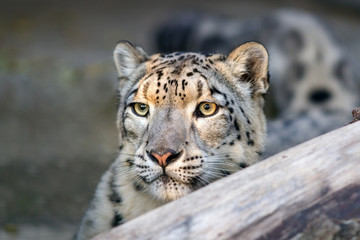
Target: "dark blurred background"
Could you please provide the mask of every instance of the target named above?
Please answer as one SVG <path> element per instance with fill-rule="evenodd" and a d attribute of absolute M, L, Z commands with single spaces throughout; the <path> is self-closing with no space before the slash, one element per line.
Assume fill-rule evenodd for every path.
<path fill-rule="evenodd" d="M 191 1 L 187 0 L 167 1 L 143 1 L 137 0 L 127 1 L 36 1 L 0 0 L 0 239 L 69 239 L 77 227 L 97 184 L 101 175 L 115 158 L 117 151 L 117 134 L 115 126 L 116 103 L 115 90 L 117 84 L 115 70 L 112 61 L 112 50 L 118 40 L 125 39 L 142 46 L 149 53 L 155 53 L 155 29 L 175 13 L 184 10 L 200 10 L 240 19 L 247 19 L 273 10 L 285 8 L 298 9 L 311 13 L 323 19 L 338 41 L 348 54 L 358 79 L 360 66 L 360 2 L 356 0 L 282 1 L 255 0 L 247 1 L 217 1 L 213 0 Z"/>

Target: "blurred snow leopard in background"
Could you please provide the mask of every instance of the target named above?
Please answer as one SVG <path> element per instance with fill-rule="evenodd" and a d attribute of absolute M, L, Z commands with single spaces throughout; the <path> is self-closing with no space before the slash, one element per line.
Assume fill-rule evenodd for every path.
<path fill-rule="evenodd" d="M 268 128 L 266 146 L 263 159 L 310 139 L 343 126 L 351 120 L 351 110 L 359 104 L 358 91 L 359 83 L 355 82 L 353 73 L 346 55 L 340 46 L 334 39 L 331 33 L 320 20 L 309 14 L 300 11 L 282 10 L 244 21 L 210 14 L 195 12 L 184 12 L 170 19 L 158 28 L 156 39 L 157 50 L 161 52 L 186 51 L 214 52 L 227 53 L 240 42 L 255 41 L 262 43 L 269 51 L 270 61 L 269 65 L 271 86 L 267 101 Z"/>

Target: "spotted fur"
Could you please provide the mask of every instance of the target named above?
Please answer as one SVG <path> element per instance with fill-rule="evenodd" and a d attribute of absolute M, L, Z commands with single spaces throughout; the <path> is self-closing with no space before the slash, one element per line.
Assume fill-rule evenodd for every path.
<path fill-rule="evenodd" d="M 263 111 L 264 101 L 263 96 L 268 88 L 268 56 L 264 46 L 253 42 L 244 44 L 236 48 L 227 56 L 219 54 L 214 55 L 184 52 L 177 52 L 169 54 L 156 54 L 150 57 L 141 49 L 122 40 L 113 52 L 121 86 L 117 121 L 121 146 L 119 156 L 101 179 L 93 200 L 85 216 L 75 239 L 88 239 L 96 234 L 116 226 L 165 203 L 182 197 L 216 180 L 257 162 L 263 149 L 266 127 Z M 210 115 L 203 115 L 199 109 L 200 103 L 215 103 L 217 109 Z M 133 106 L 138 103 L 146 104 L 149 108 L 147 113 L 140 116 Z"/>

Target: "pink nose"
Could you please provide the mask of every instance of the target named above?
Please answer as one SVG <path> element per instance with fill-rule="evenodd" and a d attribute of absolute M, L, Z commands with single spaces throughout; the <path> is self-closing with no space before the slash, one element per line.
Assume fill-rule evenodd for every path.
<path fill-rule="evenodd" d="M 161 155 L 156 152 L 157 151 L 151 150 L 150 153 L 148 151 L 147 153 L 151 160 L 158 163 L 161 167 L 165 168 L 166 166 L 172 162 L 176 161 L 180 156 L 182 152 L 178 152 L 177 154 L 174 150 L 170 150 L 170 149 Z"/>

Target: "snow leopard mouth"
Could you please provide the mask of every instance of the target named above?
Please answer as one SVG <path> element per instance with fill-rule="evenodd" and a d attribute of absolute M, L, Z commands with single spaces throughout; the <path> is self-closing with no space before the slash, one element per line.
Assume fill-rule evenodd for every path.
<path fill-rule="evenodd" d="M 151 184 L 149 186 L 149 190 L 150 194 L 154 196 L 155 198 L 160 199 L 166 202 L 174 200 L 182 197 L 193 191 L 193 190 L 189 184 L 186 184 L 179 181 L 166 175 L 163 175 L 158 178 Z"/>
<path fill-rule="evenodd" d="M 159 180 L 159 181 L 165 185 L 166 185 L 171 181 L 169 176 L 165 175 L 167 174 L 165 173 L 157 179 Z M 176 181 L 174 179 L 171 180 Z"/>
<path fill-rule="evenodd" d="M 169 176 L 164 172 L 164 173 L 156 178 L 155 178 L 150 181 L 149 182 L 146 178 L 142 178 L 142 180 L 146 183 L 150 185 L 151 184 L 155 182 L 163 184 L 165 186 L 171 182 L 178 182 L 177 180 L 172 178 Z"/>

